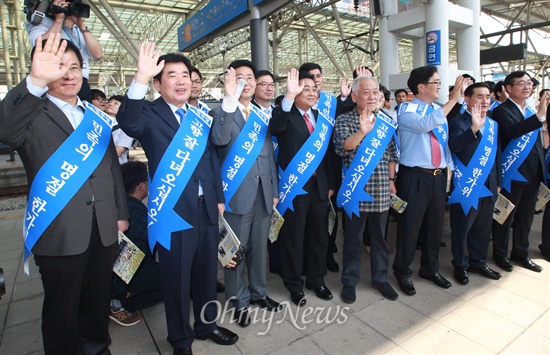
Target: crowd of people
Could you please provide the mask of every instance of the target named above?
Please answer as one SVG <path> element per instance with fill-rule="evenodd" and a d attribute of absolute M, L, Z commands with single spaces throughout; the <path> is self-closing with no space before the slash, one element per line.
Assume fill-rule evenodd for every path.
<path fill-rule="evenodd" d="M 444 289 L 453 286 L 439 271 L 444 217 L 447 203 L 450 207 L 453 278 L 461 285 L 469 284 L 469 272 L 497 280 L 515 264 L 538 273 L 543 269 L 529 258 L 529 239 L 540 183 L 547 183 L 549 163 L 546 118 L 550 92 L 542 89 L 538 103 L 531 101 L 537 82 L 525 71 L 514 71 L 494 86 L 466 75 L 459 75 L 446 103 L 438 103 L 441 79 L 435 66 L 413 68 L 405 88 L 392 93 L 378 82 L 369 67 L 356 67 L 352 81 L 342 78 L 338 97 L 323 92 L 323 70 L 317 63 L 305 63 L 287 73 L 284 96 L 274 102 L 275 76 L 245 59 L 232 61 L 226 71 L 222 104 L 212 110 L 201 100 L 203 76 L 183 54 L 161 54 L 152 42 L 141 44 L 136 74 L 126 94 L 110 96 L 86 85 L 89 71 L 88 57 L 101 59 L 101 49 L 80 18 L 59 13 L 38 25 L 27 24 L 34 46 L 30 73 L 1 103 L 0 140 L 16 148 L 26 170 L 30 188 L 25 227 L 25 255 L 33 255 L 45 290 L 42 318 L 44 349 L 47 354 L 109 354 L 108 318 L 125 327 L 140 322 L 139 310 L 164 301 L 169 343 L 177 354 L 192 354 L 192 341 L 209 339 L 223 346 L 237 343 L 239 335 L 216 324 L 216 291 L 223 291 L 234 307 L 233 318 L 242 328 L 251 325 L 250 309 L 253 305 L 274 313 L 284 306 L 268 295 L 267 272 L 279 274 L 292 302 L 299 308 L 308 304 L 304 287 L 324 301 L 335 297 L 324 281 L 327 272 L 341 272 L 341 301 L 354 303 L 361 272 L 362 249 L 368 247 L 372 287 L 390 301 L 400 296 L 388 280 L 391 253 L 396 253 L 391 270 L 403 295 L 416 295 L 410 266 L 417 249 L 421 249 L 419 276 Z M 146 255 L 128 284 L 112 271 L 117 251 L 118 230 L 123 232 Z M 223 269 L 223 284 L 218 281 L 218 215 L 222 215 L 241 242 L 242 260 L 235 260 Z M 502 224 L 493 220 L 494 205 L 500 193 L 517 206 Z M 550 207 L 545 207 L 540 252 L 550 261 Z M 271 217 L 276 208 L 285 220 L 275 243 L 268 241 Z M 139 140 L 149 163 L 128 160 L 133 141 Z M 387 236 L 390 215 L 398 219 L 395 251 L 387 245 Z M 343 229 L 341 269 L 335 257 L 337 229 Z M 329 230 L 330 210 L 342 211 L 341 225 Z M 153 101 L 144 100 L 151 81 L 160 97 Z M 395 211 L 391 208 L 396 197 L 407 202 L 406 209 Z M 492 257 L 499 272 L 487 265 L 492 237 Z"/>

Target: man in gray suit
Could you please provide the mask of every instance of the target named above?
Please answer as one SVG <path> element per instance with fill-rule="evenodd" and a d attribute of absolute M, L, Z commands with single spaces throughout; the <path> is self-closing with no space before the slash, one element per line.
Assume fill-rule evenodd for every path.
<path fill-rule="evenodd" d="M 26 233 L 26 251 L 33 253 L 41 276 L 44 289 L 44 299 L 42 315 L 42 331 L 45 354 L 107 354 L 109 342 L 108 322 L 112 269 L 117 248 L 117 229 L 124 231 L 128 228 L 128 213 L 122 176 L 108 125 L 97 131 L 101 144 L 87 146 L 92 150 L 86 159 L 82 158 L 76 169 L 57 175 L 53 164 L 58 148 L 62 153 L 63 169 L 76 149 L 88 144 L 80 142 L 71 146 L 72 139 L 86 137 L 85 127 L 97 125 L 99 120 L 85 115 L 85 106 L 77 96 L 82 84 L 82 58 L 77 47 L 68 41 L 61 42 L 59 34 L 52 34 L 46 42 L 39 35 L 32 59 L 30 75 L 7 94 L 0 106 L 0 141 L 16 147 L 24 164 L 30 189 L 26 220 L 35 217 L 33 224 L 27 227 L 29 231 L 44 220 L 45 215 L 52 213 L 42 232 L 34 234 L 38 238 L 33 245 Z M 32 216 L 38 212 L 40 196 L 47 202 L 38 216 Z M 46 190 L 34 192 L 36 187 L 51 180 Z M 57 204 L 60 209 L 58 214 L 52 214 Z M 71 195 L 70 201 L 59 202 Z"/>
<path fill-rule="evenodd" d="M 236 309 L 234 317 L 240 326 L 245 327 L 250 324 L 248 304 L 255 304 L 270 311 L 277 311 L 281 309 L 281 305 L 266 295 L 266 264 L 267 250 L 266 239 L 268 234 L 273 206 L 278 203 L 278 177 L 268 124 L 269 118 L 265 116 L 251 103 L 256 87 L 256 69 L 249 60 L 237 60 L 230 64 L 225 82 L 225 96 L 221 106 L 209 112 L 213 119 L 211 140 L 218 148 L 220 158 L 222 181 L 226 202 L 226 210 L 224 216 L 245 249 L 249 286 L 244 281 L 244 263 L 239 264 L 236 269 L 225 269 L 226 297 L 234 297 L 233 303 Z"/>

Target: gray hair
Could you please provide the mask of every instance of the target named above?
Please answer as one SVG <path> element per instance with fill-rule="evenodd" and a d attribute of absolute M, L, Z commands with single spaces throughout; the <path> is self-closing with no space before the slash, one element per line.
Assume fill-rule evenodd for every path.
<path fill-rule="evenodd" d="M 357 94 L 359 89 L 360 83 L 364 80 L 371 80 L 376 83 L 377 87 L 378 87 L 379 84 L 378 83 L 372 76 L 368 75 L 361 75 L 354 79 L 353 83 L 352 84 L 352 92 L 356 94 Z"/>

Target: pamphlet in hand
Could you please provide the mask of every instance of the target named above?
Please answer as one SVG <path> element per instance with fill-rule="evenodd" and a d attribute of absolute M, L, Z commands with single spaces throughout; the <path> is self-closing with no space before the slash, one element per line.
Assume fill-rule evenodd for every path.
<path fill-rule="evenodd" d="M 400 214 L 404 212 L 406 208 L 408 203 L 396 195 L 391 193 L 390 198 L 390 207 Z"/>
<path fill-rule="evenodd" d="M 535 209 L 535 211 L 539 211 L 543 209 L 546 205 L 550 199 L 550 190 L 545 184 L 541 182 L 539 192 Z"/>
<path fill-rule="evenodd" d="M 337 215 L 331 200 L 329 199 L 330 206 L 328 218 L 328 231 L 329 235 L 331 235 L 334 228 Z"/>
<path fill-rule="evenodd" d="M 499 192 L 498 198 L 495 204 L 493 216 L 493 219 L 499 223 L 499 224 L 503 224 L 512 211 L 515 206 L 514 204 L 500 193 Z"/>
<path fill-rule="evenodd" d="M 268 238 L 273 244 L 276 240 L 277 242 L 279 232 L 281 228 L 284 223 L 284 219 L 280 213 L 277 210 L 275 206 L 273 206 L 273 211 L 272 215 L 270 228 L 269 231 Z"/>
<path fill-rule="evenodd" d="M 139 267 L 145 255 L 122 231 L 118 231 L 118 240 L 119 244 L 113 270 L 126 284 L 128 284 Z"/>
<path fill-rule="evenodd" d="M 219 216 L 219 237 L 218 254 L 218 258 L 220 262 L 224 267 L 228 265 L 231 261 L 239 248 L 240 242 L 236 235 L 231 228 L 221 213 Z"/>

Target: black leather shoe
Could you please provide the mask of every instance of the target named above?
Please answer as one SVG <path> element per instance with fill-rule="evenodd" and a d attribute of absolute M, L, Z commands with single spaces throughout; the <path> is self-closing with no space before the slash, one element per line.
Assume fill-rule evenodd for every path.
<path fill-rule="evenodd" d="M 193 353 L 191 347 L 187 347 L 189 348 L 180 348 L 174 349 L 173 355 L 192 355 Z"/>
<path fill-rule="evenodd" d="M 238 335 L 225 328 L 218 326 L 215 330 L 208 334 L 202 336 L 196 335 L 196 339 L 200 340 L 204 340 L 209 339 L 220 345 L 232 345 L 236 343 L 239 339 Z"/>
<path fill-rule="evenodd" d="M 316 288 L 313 288 L 307 287 L 309 290 L 313 290 L 318 298 L 325 300 L 329 300 L 333 299 L 333 296 L 330 290 L 324 285 L 321 286 Z"/>
<path fill-rule="evenodd" d="M 302 307 L 306 305 L 307 301 L 303 292 L 301 291 L 296 293 L 291 294 L 291 299 L 293 303 L 300 307 Z"/>
<path fill-rule="evenodd" d="M 217 284 L 217 293 L 221 293 L 225 291 L 225 287 L 224 284 L 218 281 Z"/>
<path fill-rule="evenodd" d="M 494 260 L 497 266 L 504 270 L 505 271 L 510 272 L 513 270 L 513 266 L 511 265 L 510 260 L 506 257 L 495 257 Z"/>
<path fill-rule="evenodd" d="M 376 289 L 387 299 L 392 300 L 396 300 L 398 299 L 398 295 L 397 293 L 391 286 L 388 282 L 384 282 L 386 283 L 379 284 L 371 283 L 372 287 Z"/>
<path fill-rule="evenodd" d="M 249 313 L 248 308 L 238 308 L 240 309 L 235 309 L 234 316 L 233 314 L 233 318 L 237 323 L 238 325 L 244 328 L 250 325 L 251 321 Z"/>
<path fill-rule="evenodd" d="M 441 241 L 440 243 L 440 247 L 446 247 L 447 245 L 445 241 Z"/>
<path fill-rule="evenodd" d="M 282 305 L 269 297 L 269 296 L 266 295 L 266 297 L 261 299 L 255 300 L 250 300 L 250 304 L 257 305 L 261 308 L 265 308 L 269 311 L 278 312 L 282 309 Z"/>
<path fill-rule="evenodd" d="M 469 283 L 469 279 L 468 272 L 463 268 L 455 267 L 454 270 L 454 277 L 456 281 L 463 285 L 467 285 Z"/>
<path fill-rule="evenodd" d="M 398 283 L 400 288 L 406 295 L 411 296 L 416 294 L 416 290 L 410 277 L 409 277 L 402 279 L 398 279 Z"/>
<path fill-rule="evenodd" d="M 350 304 L 355 302 L 356 300 L 356 292 L 354 287 L 350 286 L 344 286 L 341 292 L 341 297 L 344 302 Z"/>
<path fill-rule="evenodd" d="M 419 273 L 420 277 L 431 281 L 438 286 L 442 288 L 448 289 L 453 285 L 438 272 L 434 273 L 436 274 L 429 274 Z"/>
<path fill-rule="evenodd" d="M 477 273 L 487 278 L 495 280 L 499 280 L 500 279 L 502 275 L 498 272 L 495 271 L 491 269 L 486 265 L 482 265 L 484 266 L 471 267 L 467 270 L 472 273 Z"/>
<path fill-rule="evenodd" d="M 512 256 L 510 259 L 513 261 L 518 263 L 523 267 L 532 271 L 537 272 L 542 272 L 543 268 L 540 266 L 536 264 L 528 257 L 516 257 Z"/>
<path fill-rule="evenodd" d="M 338 272 L 339 270 L 339 266 L 337 262 L 335 261 L 334 257 L 332 257 L 327 259 L 327 270 L 331 272 Z"/>

